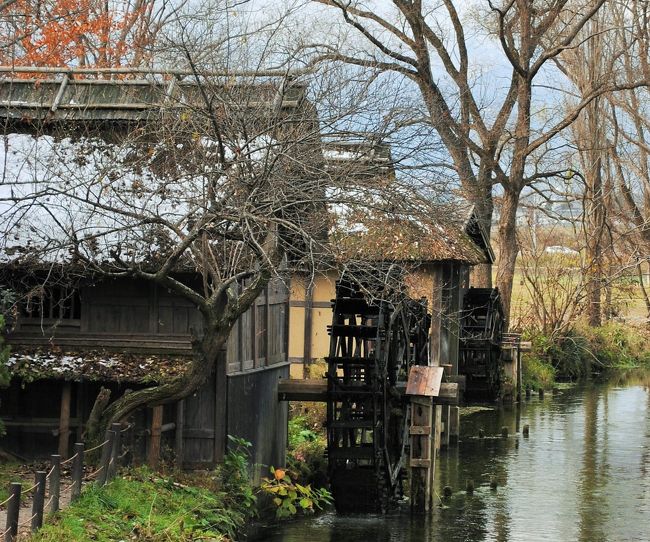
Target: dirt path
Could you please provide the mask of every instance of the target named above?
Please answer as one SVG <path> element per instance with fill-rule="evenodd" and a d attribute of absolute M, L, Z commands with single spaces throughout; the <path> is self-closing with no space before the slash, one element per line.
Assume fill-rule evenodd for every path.
<path fill-rule="evenodd" d="M 21 507 L 19 513 L 19 539 L 24 539 L 30 534 L 31 530 L 32 509 L 33 501 L 30 493 L 26 496 L 21 498 Z M 59 500 L 59 509 L 67 507 L 71 500 L 71 480 L 68 478 L 61 478 L 61 490 Z M 0 512 L 0 540 L 4 541 L 4 534 L 7 528 L 7 511 L 5 506 Z M 51 502 L 49 492 L 46 492 L 45 499 L 44 518 L 51 512 Z"/>

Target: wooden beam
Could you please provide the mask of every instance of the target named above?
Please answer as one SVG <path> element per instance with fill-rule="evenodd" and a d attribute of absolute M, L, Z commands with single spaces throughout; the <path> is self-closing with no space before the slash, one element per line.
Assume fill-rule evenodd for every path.
<path fill-rule="evenodd" d="M 459 386 L 457 383 L 445 382 L 441 384 L 440 389 L 439 395 L 432 398 L 435 404 L 440 405 L 454 405 L 458 404 L 459 400 Z"/>
<path fill-rule="evenodd" d="M 59 431 L 58 455 L 64 458 L 68 458 L 70 429 L 70 420 L 71 398 L 72 385 L 70 381 L 66 381 L 63 386 L 62 390 L 60 408 Z"/>
<path fill-rule="evenodd" d="M 278 399 L 281 401 L 308 401 L 323 402 L 327 401 L 327 381 L 324 379 L 306 379 L 302 380 L 294 379 L 280 379 L 278 385 Z"/>
<path fill-rule="evenodd" d="M 163 406 L 157 406 L 152 409 L 151 433 L 149 442 L 148 465 L 152 468 L 156 468 L 160 458 L 161 436 L 161 432 L 163 416 Z"/>

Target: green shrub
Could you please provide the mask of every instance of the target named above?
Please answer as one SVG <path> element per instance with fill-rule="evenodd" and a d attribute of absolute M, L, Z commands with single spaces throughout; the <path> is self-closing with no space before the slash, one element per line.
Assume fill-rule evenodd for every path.
<path fill-rule="evenodd" d="M 332 504 L 333 500 L 329 491 L 324 488 L 312 488 L 310 484 L 302 485 L 293 480 L 286 469 L 270 468 L 271 477 L 263 479 L 260 490 L 272 497 L 272 501 L 276 507 L 276 518 L 281 519 L 294 516 L 299 512 L 306 513 L 314 513 L 316 509 L 322 510 L 324 506 Z"/>

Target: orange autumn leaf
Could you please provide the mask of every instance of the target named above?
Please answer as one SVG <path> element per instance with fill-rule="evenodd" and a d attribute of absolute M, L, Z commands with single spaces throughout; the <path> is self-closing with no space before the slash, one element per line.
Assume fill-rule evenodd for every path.
<path fill-rule="evenodd" d="M 153 0 L 144 0 L 135 4 L 101 0 L 18 0 L 2 10 L 3 23 L 0 27 L 0 40 L 14 45 L 0 50 L 0 63 L 18 66 L 73 66 L 95 68 L 141 65 L 149 60 L 151 45 L 154 39 L 151 21 Z M 34 74 L 25 74 L 31 78 Z"/>

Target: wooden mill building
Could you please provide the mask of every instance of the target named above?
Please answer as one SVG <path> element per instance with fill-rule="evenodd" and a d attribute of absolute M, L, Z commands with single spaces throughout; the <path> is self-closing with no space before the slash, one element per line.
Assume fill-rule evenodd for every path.
<path fill-rule="evenodd" d="M 453 206 L 449 205 L 432 206 L 432 215 L 426 217 L 404 216 L 397 218 L 389 215 L 360 218 L 356 215 L 345 221 L 336 216 L 337 228 L 344 231 L 344 235 L 338 238 L 336 233 L 330 236 L 331 244 L 340 245 L 338 269 L 344 268 L 349 261 L 366 262 L 369 268 L 388 263 L 395 263 L 407 271 L 405 281 L 412 298 L 427 298 L 432 317 L 430 353 L 433 364 L 451 364 L 451 375 L 458 373 L 460 311 L 463 305 L 463 298 L 470 286 L 470 269 L 477 264 L 493 263 L 494 257 L 488 235 L 481 226 L 472 208 L 462 203 Z M 321 272 L 295 274 L 291 282 L 289 352 L 292 378 L 302 378 L 308 376 L 310 364 L 327 356 L 329 351 L 329 336 L 327 330 L 332 318 L 331 301 L 335 296 L 335 283 L 339 276 L 339 270 L 331 269 Z M 395 173 L 389 147 L 382 145 L 352 144 L 329 145 L 325 150 L 326 167 L 335 174 L 347 176 L 354 182 L 367 182 L 373 179 L 394 179 Z"/>
<path fill-rule="evenodd" d="M 186 298 L 143 279 L 127 276 L 106 281 L 97 273 L 56 258 L 39 261 L 30 257 L 31 236 L 52 219 L 44 214 L 42 223 L 28 215 L 35 225 L 21 231 L 3 231 L 1 275 L 0 285 L 14 288 L 21 299 L 9 317 L 7 342 L 12 346 L 9 367 L 14 377 L 9 388 L 2 391 L 0 414 L 8 432 L 2 442 L 6 450 L 24 458 L 50 455 L 58 449 L 65 455 L 73 443 L 82 438 L 91 408 L 102 385 L 112 391 L 112 397 L 173 378 L 186 370 L 191 354 L 191 341 L 201 327 L 199 311 Z M 162 447 L 163 455 L 188 468 L 212 466 L 223 457 L 229 434 L 252 442 L 252 465 L 283 465 L 286 445 L 287 406 L 277 401 L 276 381 L 289 374 L 288 346 L 289 318 L 288 280 L 273 279 L 250 308 L 237 321 L 209 383 L 181 402 L 136 412 L 129 440 L 134 458 L 145 458 Z M 10 203 L 14 183 L 35 182 L 48 171 L 50 156 L 33 154 L 34 142 L 45 138 L 61 159 L 57 165 L 77 172 L 88 166 L 87 160 L 66 160 L 65 145 L 70 146 L 90 135 L 103 143 L 106 153 L 119 134 L 139 134 L 140 127 L 160 121 L 160 112 L 173 106 L 172 117 L 181 123 L 199 90 L 193 83 L 180 80 L 99 79 L 65 74 L 55 78 L 0 80 L 0 116 L 4 131 L 5 179 L 1 188 L 5 207 Z M 313 108 L 305 98 L 305 88 L 296 84 L 278 96 L 269 85 L 260 84 L 260 94 L 237 107 L 261 107 L 270 100 L 279 108 L 288 125 L 315 124 Z M 188 285 L 197 284 L 201 279 L 191 265 L 181 265 L 175 274 Z M 143 181 L 130 176 L 134 194 Z M 151 239 L 151 259 L 161 241 Z M 165 212 L 176 211 L 172 201 Z"/>

